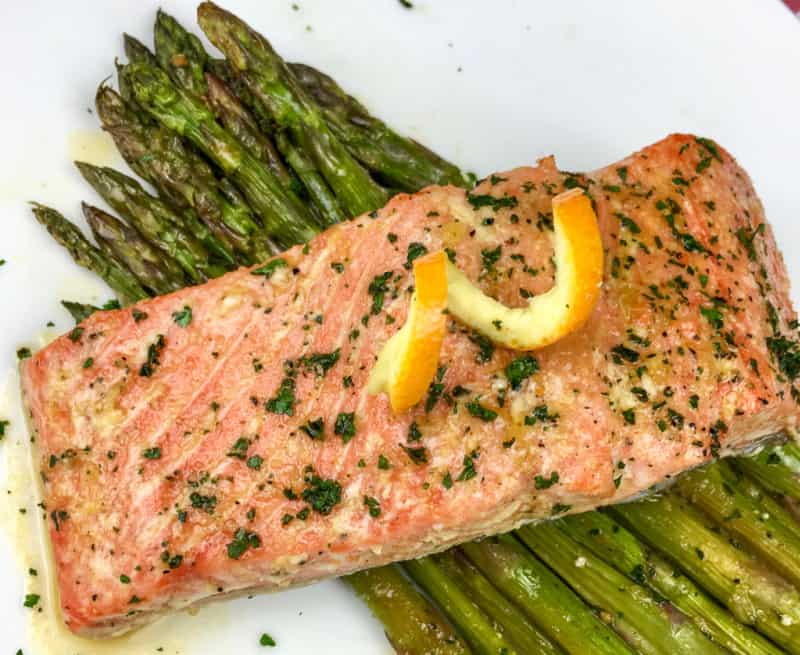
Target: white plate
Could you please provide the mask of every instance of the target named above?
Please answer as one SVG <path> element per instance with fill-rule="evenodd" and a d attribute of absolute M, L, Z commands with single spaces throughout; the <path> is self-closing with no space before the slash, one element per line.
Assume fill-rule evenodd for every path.
<path fill-rule="evenodd" d="M 595 0 L 562 0 L 558 2 L 415 0 L 415 9 L 405 11 L 397 0 L 297 0 L 297 11 L 290 0 L 231 0 L 225 4 L 265 33 L 286 58 L 312 63 L 333 75 L 378 115 L 467 168 L 483 174 L 533 162 L 540 156 L 555 153 L 562 168 L 584 170 L 601 166 L 677 130 L 711 136 L 730 150 L 750 173 L 776 231 L 797 291 L 800 286 L 800 206 L 797 155 L 800 151 L 800 23 L 776 0 L 631 0 L 606 3 Z M 52 204 L 77 219 L 80 199 L 97 200 L 69 163 L 74 157 L 115 164 L 119 163 L 107 141 L 97 136 L 97 119 L 90 111 L 97 82 L 113 73 L 113 57 L 121 54 L 120 32 L 128 31 L 150 43 L 156 0 L 31 1 L 4 4 L 0 35 L 3 153 L 0 157 L 0 260 L 0 297 L 3 309 L 0 356 L 10 379 L 15 348 L 32 343 L 50 319 L 64 332 L 71 322 L 57 302 L 61 299 L 101 302 L 111 296 L 91 275 L 82 273 L 31 217 L 23 202 L 34 199 Z M 311 588 L 224 604 L 221 609 L 166 624 L 184 643 L 181 653 L 264 652 L 257 639 L 264 630 L 276 637 L 279 653 L 389 653 L 379 626 L 341 583 L 329 582 Z M 0 536 L 0 614 L 5 620 L 0 633 L 0 651 L 31 653 L 26 631 L 28 610 L 21 608 L 25 585 L 10 541 Z M 160 3 L 187 25 L 193 25 L 194 1 Z M 0 418 L 13 410 L 0 404 Z"/>

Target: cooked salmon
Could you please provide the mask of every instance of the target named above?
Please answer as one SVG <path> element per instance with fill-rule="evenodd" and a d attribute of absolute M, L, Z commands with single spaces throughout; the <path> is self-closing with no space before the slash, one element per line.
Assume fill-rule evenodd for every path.
<path fill-rule="evenodd" d="M 675 134 L 611 166 L 587 175 L 559 172 L 553 159 L 488 177 L 471 191 L 439 186 L 396 197 L 382 210 L 350 220 L 262 265 L 123 309 L 97 313 L 22 364 L 22 383 L 35 435 L 64 620 L 73 632 L 95 636 L 119 633 L 171 610 L 224 594 L 280 589 L 433 552 L 530 522 L 630 499 L 705 461 L 742 451 L 780 433 L 794 434 L 799 413 L 794 381 L 800 372 L 800 353 L 785 267 L 747 173 L 713 140 Z M 366 394 L 367 379 L 382 345 L 404 322 L 412 289 L 411 261 L 439 248 L 488 294 L 511 306 L 521 306 L 553 285 L 552 196 L 582 186 L 595 204 L 606 254 L 603 292 L 592 317 L 577 333 L 533 354 L 503 350 L 456 321 L 450 322 L 437 373 L 424 402 L 407 413 L 393 415 L 385 396 Z"/>

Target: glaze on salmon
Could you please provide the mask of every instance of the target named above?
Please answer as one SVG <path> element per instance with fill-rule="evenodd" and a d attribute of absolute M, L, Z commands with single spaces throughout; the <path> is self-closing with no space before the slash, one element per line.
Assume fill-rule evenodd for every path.
<path fill-rule="evenodd" d="M 799 413 L 793 381 L 800 371 L 800 355 L 784 265 L 748 176 L 725 151 L 709 140 L 678 134 L 589 176 L 561 173 L 552 159 L 489 177 L 471 191 L 435 187 L 393 199 L 384 209 L 333 228 L 260 267 L 238 270 L 218 279 L 124 309 L 97 313 L 22 364 L 23 387 L 35 431 L 64 620 L 79 635 L 120 633 L 163 612 L 225 594 L 282 588 L 433 552 L 484 535 L 507 531 L 523 523 L 627 500 L 715 457 L 732 454 L 780 432 L 794 432 Z M 367 377 L 384 342 L 403 324 L 412 289 L 411 260 L 440 248 L 487 293 L 517 307 L 553 284 L 551 198 L 575 185 L 586 188 L 596 206 L 607 256 L 603 293 L 592 318 L 578 333 L 533 354 L 506 351 L 454 321 L 445 340 L 438 374 L 424 403 L 403 415 L 392 415 L 386 397 L 366 394 Z"/>

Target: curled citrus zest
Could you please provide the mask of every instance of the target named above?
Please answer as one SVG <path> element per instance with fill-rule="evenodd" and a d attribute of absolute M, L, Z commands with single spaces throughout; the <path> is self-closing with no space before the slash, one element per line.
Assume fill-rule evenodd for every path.
<path fill-rule="evenodd" d="M 531 299 L 526 308 L 510 308 L 486 295 L 477 287 L 455 266 L 448 264 L 448 310 L 452 315 L 500 345 L 516 350 L 532 350 L 552 344 L 579 328 L 591 315 L 599 299 L 603 276 L 603 247 L 597 219 L 590 200 L 581 189 L 572 189 L 553 198 L 553 214 L 556 272 L 554 285 L 549 291 Z"/>
<path fill-rule="evenodd" d="M 372 370 L 368 384 L 368 391 L 374 394 L 386 391 L 391 407 L 396 412 L 405 411 L 421 401 L 436 373 L 440 352 L 446 329 L 448 293 L 447 260 L 444 251 L 437 251 L 414 260 L 413 267 L 415 289 L 406 321 L 402 328 L 389 339 L 381 351 L 378 360 Z"/>

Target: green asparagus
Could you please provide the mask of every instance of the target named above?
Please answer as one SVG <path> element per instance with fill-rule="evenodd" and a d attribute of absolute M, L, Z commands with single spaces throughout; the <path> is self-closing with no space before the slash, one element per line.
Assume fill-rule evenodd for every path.
<path fill-rule="evenodd" d="M 796 501 L 800 501 L 800 446 L 794 442 L 789 442 L 781 446 L 766 448 L 753 457 L 744 457 L 737 459 L 736 466 L 756 480 L 769 491 L 776 494 L 785 495 Z"/>
<path fill-rule="evenodd" d="M 471 651 L 432 604 L 416 590 L 395 566 L 385 566 L 356 573 L 344 579 L 368 606 L 383 625 L 388 639 L 399 655 L 468 655 Z"/>
<path fill-rule="evenodd" d="M 517 607 L 501 594 L 481 572 L 459 551 L 453 549 L 445 553 L 435 556 L 435 560 L 451 580 L 455 580 L 489 617 L 496 623 L 502 626 L 505 633 L 521 652 L 527 655 L 556 655 L 563 652 L 541 633 L 522 613 Z"/>
<path fill-rule="evenodd" d="M 239 139 L 242 144 L 264 164 L 271 170 L 280 183 L 289 189 L 298 183 L 283 163 L 279 153 L 269 139 L 260 129 L 254 118 L 222 80 L 209 72 L 207 76 L 208 92 L 206 98 L 210 108 L 227 130 Z"/>
<path fill-rule="evenodd" d="M 141 41 L 126 33 L 123 36 L 124 51 L 126 56 L 130 62 L 142 62 L 151 65 L 159 65 L 155 56 L 148 47 L 144 45 Z"/>
<path fill-rule="evenodd" d="M 284 188 L 271 172 L 231 135 L 218 124 L 212 112 L 199 100 L 175 87 L 164 72 L 154 67 L 143 64 L 130 64 L 123 72 L 138 102 L 166 127 L 185 137 L 217 164 L 243 192 L 252 207 L 259 215 L 269 233 L 279 239 L 285 247 L 307 241 L 316 233 L 317 227 L 310 213 L 292 190 Z"/>
<path fill-rule="evenodd" d="M 114 291 L 123 303 L 128 304 L 146 298 L 148 294 L 130 270 L 89 242 L 77 227 L 55 210 L 37 203 L 32 203 L 32 211 L 38 222 L 44 226 L 57 242 L 67 249 L 76 263 L 100 276 Z"/>
<path fill-rule="evenodd" d="M 632 652 L 622 639 L 612 630 L 595 616 L 589 608 L 553 573 L 510 534 L 477 542 L 463 545 L 461 549 L 477 567 L 499 590 L 519 607 L 528 618 L 550 639 L 570 654 L 583 655 L 588 652 L 595 654 L 615 654 Z"/>
<path fill-rule="evenodd" d="M 201 27 L 212 42 L 225 54 L 253 95 L 280 127 L 287 129 L 293 141 L 309 155 L 332 189 L 346 213 L 353 216 L 368 212 L 383 205 L 389 199 L 386 191 L 376 184 L 329 129 L 318 107 L 296 80 L 294 75 L 264 37 L 252 30 L 241 20 L 211 3 L 205 2 L 198 8 L 198 19 Z"/>
<path fill-rule="evenodd" d="M 670 655 L 674 653 L 698 654 L 709 653 L 721 655 L 724 651 L 701 632 L 696 625 L 668 603 L 662 603 L 646 588 L 632 581 L 604 562 L 549 521 L 534 527 L 524 527 L 517 531 L 517 536 L 578 593 L 587 603 L 599 609 L 618 633 L 639 652 L 645 655 Z"/>
<path fill-rule="evenodd" d="M 707 527 L 700 513 L 675 494 L 667 494 L 609 510 L 613 516 L 677 563 L 698 583 L 725 605 L 739 621 L 752 626 L 791 653 L 800 653 L 800 593 L 788 583 L 748 554 L 732 545 L 716 526 Z"/>
<path fill-rule="evenodd" d="M 491 620 L 470 596 L 459 587 L 431 557 L 404 562 L 403 567 L 414 581 L 436 602 L 448 618 L 460 631 L 475 653 L 482 655 L 525 655 L 523 651 L 518 650 L 510 640 L 503 627 Z"/>
<path fill-rule="evenodd" d="M 170 15 L 159 9 L 157 15 L 154 30 L 155 56 L 161 67 L 165 70 L 176 85 L 199 97 L 205 96 L 207 91 L 205 76 L 206 64 L 208 56 L 202 44 L 198 38 L 186 30 Z"/>
<path fill-rule="evenodd" d="M 575 540 L 579 541 L 607 563 L 640 584 L 645 584 L 672 603 L 685 614 L 693 619 L 697 626 L 734 655 L 780 655 L 781 651 L 755 631 L 739 622 L 682 573 L 658 555 L 644 547 L 636 537 L 605 513 L 594 511 L 571 516 L 557 521 L 557 525 Z"/>
<path fill-rule="evenodd" d="M 794 518 L 774 500 L 765 498 L 757 499 L 746 493 L 742 486 L 743 476 L 734 472 L 726 462 L 720 462 L 707 468 L 691 472 L 680 478 L 676 486 L 680 493 L 718 523 L 725 526 L 726 530 L 740 539 L 756 554 L 793 584 L 800 586 L 800 535 Z"/>
<path fill-rule="evenodd" d="M 211 262 L 209 252 L 196 236 L 196 226 L 192 224 L 192 229 L 188 229 L 181 217 L 177 215 L 162 201 L 148 194 L 137 181 L 110 168 L 98 167 L 82 162 L 75 162 L 82 175 L 113 209 L 119 213 L 151 243 L 173 257 L 193 282 L 201 282 L 208 278 L 217 276 L 225 272 L 223 268 Z"/>
<path fill-rule="evenodd" d="M 278 153 L 248 111 L 221 80 L 209 73 L 207 102 L 224 126 L 279 176 L 284 178 L 284 183 L 288 186 L 295 182 L 283 165 L 280 154 L 284 156 L 289 165 L 301 181 L 314 207 L 318 208 L 323 226 L 328 226 L 343 221 L 346 217 L 331 189 L 314 166 L 304 155 L 300 149 L 294 147 L 286 133 L 281 130 L 275 135 L 280 153 Z"/>
<path fill-rule="evenodd" d="M 97 242 L 113 253 L 118 260 L 124 262 L 144 287 L 156 295 L 165 294 L 183 287 L 185 283 L 182 269 L 142 238 L 137 231 L 96 207 L 83 203 L 83 212 Z"/>
<path fill-rule="evenodd" d="M 294 63 L 289 65 L 297 80 L 321 108 L 326 121 L 333 133 L 353 154 L 364 165 L 388 184 L 408 192 L 414 192 L 426 186 L 435 184 L 442 185 L 451 184 L 464 187 L 471 187 L 473 181 L 456 167 L 415 141 L 400 135 L 369 113 L 364 106 L 348 94 L 330 77 L 312 67 L 302 64 Z"/>
<path fill-rule="evenodd" d="M 255 220 L 249 208 L 236 193 L 232 203 L 227 199 L 221 183 L 205 160 L 184 144 L 179 136 L 164 128 L 143 122 L 139 114 L 119 95 L 108 87 L 101 85 L 97 92 L 95 104 L 104 129 L 110 133 L 123 157 L 137 174 L 152 183 L 170 204 L 179 209 L 193 208 L 217 238 L 231 250 L 243 255 L 245 264 L 267 259 L 273 251 L 268 240 Z"/>

